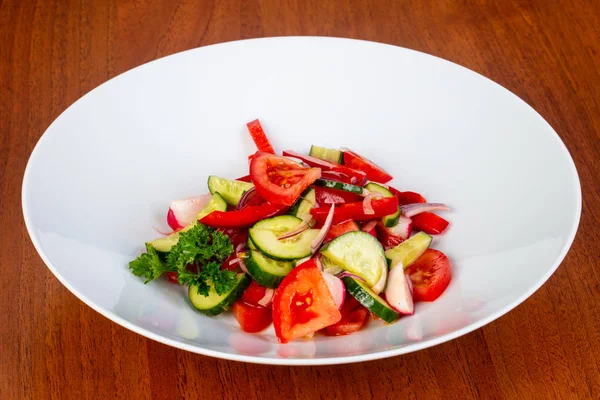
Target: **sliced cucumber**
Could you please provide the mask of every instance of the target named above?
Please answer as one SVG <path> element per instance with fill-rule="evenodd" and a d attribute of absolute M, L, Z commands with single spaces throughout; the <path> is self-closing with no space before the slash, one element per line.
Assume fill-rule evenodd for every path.
<path fill-rule="evenodd" d="M 384 300 L 370 289 L 362 282 L 354 278 L 345 275 L 342 279 L 348 291 L 352 296 L 372 313 L 386 322 L 391 323 L 398 319 L 399 314 L 390 307 L 385 300 Z"/>
<path fill-rule="evenodd" d="M 363 194 L 364 188 L 360 186 L 350 184 L 337 181 L 328 180 L 324 179 L 317 179 L 314 183 L 314 185 L 341 190 L 358 194 L 360 195 Z"/>
<path fill-rule="evenodd" d="M 387 266 L 384 250 L 378 240 L 368 233 L 360 231 L 353 231 L 344 234 L 332 240 L 321 249 L 321 254 L 343 269 L 355 274 L 364 279 L 371 288 L 380 280 L 383 269 L 388 267 Z"/>
<path fill-rule="evenodd" d="M 321 258 L 321 262 L 323 266 L 323 271 L 329 273 L 333 275 L 337 275 L 342 272 L 343 272 L 343 268 L 342 268 L 326 257 L 322 256 Z"/>
<path fill-rule="evenodd" d="M 303 258 L 311 255 L 311 244 L 313 240 L 318 234 L 319 230 L 315 229 L 309 229 L 301 233 L 287 239 L 279 240 L 279 237 L 297 227 L 302 223 L 302 220 L 294 216 L 284 215 L 263 220 L 256 223 L 253 227 L 249 229 L 249 237 L 260 252 L 270 258 L 283 261 Z"/>
<path fill-rule="evenodd" d="M 249 253 L 249 257 L 246 261 L 246 266 L 253 279 L 259 284 L 265 287 L 272 288 L 277 288 L 285 276 L 293 269 L 294 265 L 291 261 L 278 261 L 267 257 L 257 250 L 251 240 L 248 240 L 248 245 L 250 249 Z"/>
<path fill-rule="evenodd" d="M 227 203 L 236 206 L 245 192 L 249 190 L 254 186 L 252 183 L 226 179 L 214 176 L 209 176 L 208 181 L 208 187 L 211 194 L 218 192 L 224 199 Z"/>
<path fill-rule="evenodd" d="M 371 192 L 379 193 L 386 197 L 394 197 L 394 195 L 385 187 L 373 182 L 371 182 L 364 187 Z M 401 212 L 399 206 L 397 212 L 393 214 L 382 217 L 382 222 L 385 227 L 392 227 L 396 225 L 398 221 Z"/>
<path fill-rule="evenodd" d="M 432 241 L 432 236 L 431 236 L 424 232 L 419 232 L 395 247 L 386 251 L 385 255 L 390 265 L 396 264 L 401 262 L 404 268 L 408 266 L 424 253 L 429 247 Z"/>
<path fill-rule="evenodd" d="M 196 286 L 190 286 L 188 290 L 188 295 L 192 304 L 197 310 L 206 315 L 217 315 L 229 309 L 234 302 L 238 299 L 249 285 L 251 281 L 250 277 L 244 273 L 240 273 L 236 275 L 237 283 L 230 291 L 219 296 L 211 285 L 208 297 L 198 293 Z"/>
<path fill-rule="evenodd" d="M 311 145 L 309 156 L 317 158 L 323 160 L 339 164 L 343 164 L 343 152 L 337 149 L 326 148 L 314 145 Z"/>
<path fill-rule="evenodd" d="M 156 239 L 147 243 L 154 247 L 159 253 L 168 253 L 172 247 L 176 245 L 178 241 L 180 236 L 178 232 L 171 234 L 168 236 Z"/>
<path fill-rule="evenodd" d="M 309 188 L 302 193 L 302 194 L 296 201 L 293 205 L 290 210 L 290 214 L 296 216 L 302 220 L 308 222 L 312 226 L 314 221 L 310 212 L 310 210 L 316 206 L 316 196 L 314 188 Z"/>
<path fill-rule="evenodd" d="M 218 191 L 212 194 L 211 199 L 207 205 L 201 210 L 197 217 L 198 220 L 209 214 L 214 211 L 227 211 L 227 203 L 223 197 L 222 197 Z"/>

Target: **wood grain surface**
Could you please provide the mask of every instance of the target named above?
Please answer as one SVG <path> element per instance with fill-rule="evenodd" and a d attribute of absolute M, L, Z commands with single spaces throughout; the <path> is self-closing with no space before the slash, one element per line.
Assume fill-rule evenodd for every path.
<path fill-rule="evenodd" d="M 164 399 L 173 398 L 224 399 L 393 399 L 474 398 L 497 399 L 600 399 L 600 0 L 372 0 L 259 0 L 0 0 L 0 257 L 0 399 Z M 230 362 L 189 353 L 148 340 L 113 323 L 82 303 L 55 279 L 34 250 L 24 226 L 20 201 L 22 177 L 30 151 L 50 123 L 79 97 L 114 76 L 150 60 L 195 47 L 239 39 L 283 35 L 322 35 L 358 38 L 404 46 L 451 60 L 489 77 L 523 98 L 545 117 L 564 140 L 577 165 L 583 189 L 583 212 L 578 236 L 560 268 L 530 299 L 502 318 L 457 340 L 422 351 L 381 361 L 339 366 L 311 367 L 277 367 Z"/>

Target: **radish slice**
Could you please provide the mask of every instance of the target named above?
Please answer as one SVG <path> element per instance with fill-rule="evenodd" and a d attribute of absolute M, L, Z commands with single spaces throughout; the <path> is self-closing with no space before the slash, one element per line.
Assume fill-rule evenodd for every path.
<path fill-rule="evenodd" d="M 191 224 L 195 221 L 198 214 L 208 203 L 213 195 L 210 194 L 177 200 L 172 201 L 170 205 L 169 213 L 167 217 L 169 223 L 169 214 L 172 214 L 174 221 L 178 224 L 180 228 Z M 173 227 L 170 222 L 169 225 Z"/>
<path fill-rule="evenodd" d="M 167 221 L 168 225 L 175 231 L 184 227 L 180 225 L 175 217 L 173 210 L 170 207 L 167 214 Z M 157 231 L 159 230 L 155 228 Z M 161 233 L 160 230 L 159 233 Z"/>
<path fill-rule="evenodd" d="M 402 263 L 399 263 L 393 266 L 389 274 L 388 283 L 385 293 L 387 301 L 392 308 L 402 314 L 407 315 L 412 315 L 414 312 L 414 304 L 412 295 L 408 281 L 411 279 L 405 275 Z"/>
<path fill-rule="evenodd" d="M 265 291 L 265 295 L 257 302 L 258 304 L 264 307 L 267 307 L 271 302 L 273 298 L 274 294 L 274 289 L 270 288 L 267 288 Z"/>
<path fill-rule="evenodd" d="M 346 290 L 344 285 L 341 279 L 337 277 L 326 272 L 322 272 L 323 278 L 324 278 L 331 293 L 338 310 L 342 308 L 345 298 L 346 294 Z"/>
<path fill-rule="evenodd" d="M 243 208 L 249 200 L 253 198 L 256 193 L 256 188 L 252 187 L 242 195 L 242 196 L 236 207 L 237 211 Z"/>
<path fill-rule="evenodd" d="M 332 204 L 329 212 L 323 226 L 317 235 L 313 240 L 311 244 L 311 251 L 313 255 L 319 248 L 323 242 L 328 232 L 332 225 L 333 218 L 335 209 L 335 204 Z"/>
<path fill-rule="evenodd" d="M 311 227 L 310 226 L 309 222 L 305 221 L 303 221 L 299 226 L 292 230 L 287 232 L 278 238 L 278 240 L 283 240 L 297 235 L 309 229 Z"/>
<path fill-rule="evenodd" d="M 451 209 L 444 204 L 440 203 L 412 203 L 414 204 L 409 204 L 401 206 L 401 211 L 406 217 L 410 217 L 414 216 L 423 212 L 441 210 L 447 211 Z"/>
<path fill-rule="evenodd" d="M 400 215 L 398 222 L 395 226 L 391 227 L 386 227 L 382 224 L 379 225 L 390 235 L 396 236 L 404 240 L 408 239 L 412 230 L 412 220 L 404 215 Z"/>
<path fill-rule="evenodd" d="M 165 231 L 161 231 L 160 229 L 155 226 L 153 226 L 154 230 L 160 234 L 166 236 L 170 235 L 171 234 L 179 228 L 172 230 L 174 231 L 169 232 Z"/>
<path fill-rule="evenodd" d="M 381 293 L 386 287 L 386 285 L 388 277 L 388 271 L 387 264 L 382 270 L 381 276 L 379 280 L 372 288 L 373 291 L 377 294 Z"/>

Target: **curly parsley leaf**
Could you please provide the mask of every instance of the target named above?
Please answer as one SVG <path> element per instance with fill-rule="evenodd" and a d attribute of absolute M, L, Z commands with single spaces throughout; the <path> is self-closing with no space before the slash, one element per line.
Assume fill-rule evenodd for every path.
<path fill-rule="evenodd" d="M 165 272 L 172 271 L 173 269 L 161 261 L 154 247 L 150 244 L 146 244 L 147 253 L 143 253 L 137 258 L 129 263 L 129 267 L 134 275 L 145 278 L 147 283 L 159 277 Z"/>

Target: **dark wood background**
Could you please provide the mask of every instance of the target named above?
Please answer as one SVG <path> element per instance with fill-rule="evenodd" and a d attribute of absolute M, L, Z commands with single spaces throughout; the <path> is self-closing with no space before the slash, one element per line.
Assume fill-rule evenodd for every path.
<path fill-rule="evenodd" d="M 600 0 L 429 0 L 336 1 L 332 0 L 120 0 L 0 0 L 0 399 L 30 399 L 199 398 L 203 399 L 432 398 L 543 398 L 547 399 L 600 398 L 600 29 Z M 198 46 L 246 38 L 282 35 L 327 35 L 365 39 L 399 45 L 440 56 L 482 73 L 519 95 L 543 115 L 557 131 L 574 157 L 583 187 L 583 213 L 578 236 L 563 264 L 542 288 L 514 311 L 481 329 L 446 344 L 391 359 L 351 365 L 319 367 L 273 367 L 225 361 L 188 353 L 146 339 L 117 325 L 85 306 L 55 279 L 35 252 L 24 226 L 20 202 L 22 176 L 30 151 L 49 124 L 77 98 L 114 76 L 153 59 Z"/>

